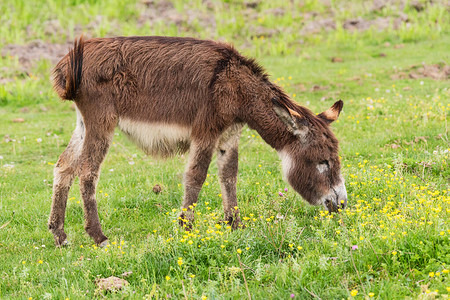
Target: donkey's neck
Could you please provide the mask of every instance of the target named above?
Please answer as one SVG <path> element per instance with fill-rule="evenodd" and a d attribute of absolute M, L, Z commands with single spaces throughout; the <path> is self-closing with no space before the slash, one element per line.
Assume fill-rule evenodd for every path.
<path fill-rule="evenodd" d="M 248 106 L 248 111 L 244 112 L 241 119 L 249 125 L 249 127 L 257 131 L 265 142 L 278 151 L 281 151 L 288 144 L 294 141 L 295 137 L 289 132 L 286 126 L 278 117 L 272 107 L 272 103 L 264 103 L 262 97 L 258 99 L 253 98 L 254 100 Z"/>

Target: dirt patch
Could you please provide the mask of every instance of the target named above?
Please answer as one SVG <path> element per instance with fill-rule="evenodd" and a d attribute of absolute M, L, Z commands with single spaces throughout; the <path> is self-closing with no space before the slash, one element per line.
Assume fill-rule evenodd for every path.
<path fill-rule="evenodd" d="M 295 84 L 293 85 L 295 89 L 301 92 L 306 92 L 307 90 L 306 86 L 304 84 L 300 83 L 299 84 Z"/>
<path fill-rule="evenodd" d="M 374 28 L 380 30 L 385 30 L 391 27 L 392 23 L 392 28 L 396 30 L 400 28 L 404 23 L 408 24 L 409 20 L 406 14 L 400 12 L 397 17 L 379 17 L 373 20 L 366 20 L 360 17 L 360 18 L 346 20 L 343 24 L 343 28 L 350 31 L 365 31 L 371 28 Z"/>
<path fill-rule="evenodd" d="M 406 5 L 406 1 L 404 0 L 373 0 L 371 12 L 378 12 L 384 9 L 384 8 L 388 8 L 402 11 L 404 10 Z"/>
<path fill-rule="evenodd" d="M 423 143 L 427 143 L 428 136 L 420 136 L 416 137 L 410 141 L 394 140 L 392 144 L 390 143 L 385 145 L 385 147 L 393 149 L 403 148 L 403 145 L 409 146 L 413 146 L 415 144 L 423 142 Z"/>
<path fill-rule="evenodd" d="M 137 7 L 141 13 L 137 20 L 138 26 L 166 26 L 175 25 L 179 31 L 195 36 L 198 31 L 206 32 L 205 37 L 215 38 L 216 31 L 215 4 L 210 0 L 204 0 L 204 6 L 200 9 L 195 9 L 185 4 L 183 8 L 176 8 L 171 0 L 141 0 Z M 17 56 L 23 70 L 18 70 L 27 74 L 37 60 L 46 59 L 55 64 L 67 53 L 72 44 L 72 40 L 58 44 L 47 43 L 40 40 L 36 40 L 24 45 L 6 45 L 0 52 L 1 56 Z M 409 22 L 407 15 L 400 11 L 393 16 L 376 18 L 372 20 L 367 20 L 361 17 L 344 21 L 342 27 L 350 31 L 363 31 L 372 28 L 383 30 L 390 28 L 398 29 L 401 25 Z M 299 33 L 303 35 L 316 34 L 336 30 L 336 19 L 331 7 L 326 13 L 310 12 L 302 13 L 303 23 Z M 292 13 L 284 8 L 272 8 L 261 11 L 257 11 L 262 1 L 258 0 L 250 0 L 244 2 L 242 13 L 248 20 L 255 20 L 262 15 L 274 15 L 280 17 Z M 118 23 L 113 20 L 106 20 L 104 16 L 99 15 L 93 17 L 89 24 L 83 25 L 76 24 L 73 30 L 77 34 L 83 32 L 92 32 L 102 24 L 108 21 L 112 33 L 120 32 Z M 71 36 L 56 18 L 44 21 L 44 31 L 46 36 Z M 250 36 L 265 37 L 272 37 L 289 28 L 269 28 L 254 24 L 250 25 L 247 29 Z M 404 9 L 403 0 L 374 0 L 373 7 L 375 11 L 394 6 L 399 9 Z M 0 85 L 12 81 L 9 76 L 0 75 Z M 418 1 L 409 3 L 418 10 L 424 9 Z M 31 26 L 26 30 L 29 37 L 35 36 L 34 30 Z M 248 42 L 244 42 L 241 48 L 246 48 Z M 7 74 L 0 69 L 0 74 Z M 228 3 L 224 3 L 224 7 L 228 7 Z M 432 5 L 431 1 L 426 7 Z"/>
<path fill-rule="evenodd" d="M 279 32 L 277 29 L 273 28 L 269 28 L 261 26 L 250 26 L 249 28 L 249 32 L 252 37 L 271 37 L 278 34 Z"/>
<path fill-rule="evenodd" d="M 111 276 L 107 278 L 98 278 L 95 283 L 97 287 L 97 290 L 102 292 L 107 291 L 112 292 L 117 291 L 128 285 L 129 284 L 126 280 L 113 276 Z"/>
<path fill-rule="evenodd" d="M 315 34 L 324 31 L 328 32 L 336 29 L 336 22 L 331 18 L 326 18 L 324 19 L 319 19 L 313 20 L 306 22 L 304 26 L 301 30 L 301 34 Z"/>
<path fill-rule="evenodd" d="M 38 39 L 39 40 L 34 40 L 25 45 L 9 44 L 0 49 L 0 55 L 4 57 L 11 56 L 17 57 L 22 68 L 21 72 L 28 73 L 37 61 L 42 60 L 48 60 L 54 65 L 63 57 L 67 54 L 73 43 L 73 39 L 62 40 L 60 44 L 49 43 Z M 96 16 L 92 16 L 92 21 L 85 25 L 76 24 L 73 30 L 76 36 L 80 36 L 83 32 L 86 38 L 90 38 L 89 33 L 100 27 L 102 23 L 107 22 L 111 28 L 111 32 L 118 32 L 119 26 L 115 20 L 109 21 L 104 16 L 98 15 Z M 70 32 L 62 26 L 59 20 L 55 19 L 51 19 L 43 22 L 44 30 L 44 34 L 49 37 L 54 36 L 71 36 Z M 36 36 L 33 26 L 28 26 L 26 30 L 28 36 L 31 37 Z M 2 78 L 0 75 L 0 83 L 12 81 L 8 78 Z"/>
<path fill-rule="evenodd" d="M 312 86 L 311 89 L 312 92 L 320 91 L 329 89 L 329 86 L 321 86 L 316 84 Z"/>
<path fill-rule="evenodd" d="M 7 78 L 0 75 L 0 85 L 6 84 L 7 83 L 12 82 L 15 80 L 12 78 Z"/>
<path fill-rule="evenodd" d="M 204 29 L 208 28 L 211 32 L 215 32 L 216 24 L 214 14 L 210 12 L 191 9 L 188 5 L 185 5 L 183 12 L 178 11 L 170 1 L 163 1 L 145 0 L 140 3 L 141 13 L 138 19 L 138 26 L 142 26 L 146 24 L 152 26 L 159 23 L 166 25 L 164 26 L 175 24 L 180 32 L 196 32 L 197 27 Z"/>
<path fill-rule="evenodd" d="M 426 64 L 410 66 L 407 70 L 400 71 L 392 75 L 391 74 L 391 79 L 395 80 L 400 79 L 413 79 L 430 78 L 436 80 L 446 80 L 450 79 L 450 66 L 444 63 L 435 64 L 427 65 Z"/>
<path fill-rule="evenodd" d="M 262 12 L 262 15 L 273 15 L 279 17 L 284 16 L 286 12 L 284 8 L 279 7 L 277 8 L 273 8 L 267 9 Z"/>
<path fill-rule="evenodd" d="M 416 0 L 410 3 L 410 6 L 416 10 L 418 12 L 423 11 L 425 8 L 425 4 L 420 2 Z"/>
<path fill-rule="evenodd" d="M 345 30 L 352 31 L 365 31 L 369 29 L 374 28 L 381 31 L 386 29 L 392 28 L 396 30 L 400 28 L 405 23 L 407 27 L 409 23 L 408 16 L 400 11 L 397 16 L 387 17 L 379 17 L 375 19 L 371 20 L 367 20 L 360 17 L 352 19 L 345 20 L 342 25 Z M 315 34 L 319 33 L 323 31 L 327 32 L 332 31 L 336 29 L 336 20 L 333 18 L 325 18 L 323 19 L 315 19 L 310 21 L 306 21 L 302 29 L 301 30 L 301 34 Z"/>
<path fill-rule="evenodd" d="M 248 8 L 253 8 L 253 9 L 257 8 L 260 4 L 262 2 L 258 1 L 247 1 L 243 4 Z"/>
<path fill-rule="evenodd" d="M 19 62 L 25 70 L 23 71 L 29 71 L 33 66 L 35 62 L 44 59 L 51 61 L 52 64 L 56 64 L 62 57 L 67 54 L 69 49 L 72 45 L 71 43 L 63 44 L 55 44 L 43 42 L 42 40 L 36 40 L 24 45 L 18 45 L 14 44 L 6 45 L 1 51 L 1 56 L 15 56 L 18 58 Z"/>

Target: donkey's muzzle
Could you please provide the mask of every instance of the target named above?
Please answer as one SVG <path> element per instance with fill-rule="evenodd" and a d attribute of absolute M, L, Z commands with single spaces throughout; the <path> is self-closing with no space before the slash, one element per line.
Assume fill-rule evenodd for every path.
<path fill-rule="evenodd" d="M 347 205 L 347 194 L 343 178 L 341 182 L 341 183 L 331 188 L 331 193 L 326 197 L 324 202 L 323 203 L 330 213 L 334 212 L 338 212 L 341 210 L 345 209 Z"/>
<path fill-rule="evenodd" d="M 347 205 L 347 198 L 345 198 L 340 200 L 334 199 L 326 199 L 324 203 L 325 207 L 328 209 L 329 213 L 335 212 L 339 212 L 341 210 L 345 209 Z"/>

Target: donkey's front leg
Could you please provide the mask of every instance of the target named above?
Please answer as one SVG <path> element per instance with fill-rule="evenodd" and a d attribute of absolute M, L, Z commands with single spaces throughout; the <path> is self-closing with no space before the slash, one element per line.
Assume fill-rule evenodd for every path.
<path fill-rule="evenodd" d="M 238 207 L 236 190 L 238 169 L 238 145 L 242 127 L 242 125 L 236 124 L 226 131 L 219 140 L 219 144 L 217 150 L 217 159 L 219 178 L 222 194 L 224 213 L 224 221 L 232 227 L 232 229 L 237 229 L 241 224 Z"/>
<path fill-rule="evenodd" d="M 215 141 L 207 142 L 200 142 L 194 141 L 191 143 L 189 160 L 185 174 L 184 183 L 185 189 L 184 197 L 179 218 L 179 224 L 189 230 L 192 228 L 192 223 L 194 219 L 193 204 L 197 202 L 200 190 L 206 178 L 208 168 L 210 164 L 215 145 Z"/>

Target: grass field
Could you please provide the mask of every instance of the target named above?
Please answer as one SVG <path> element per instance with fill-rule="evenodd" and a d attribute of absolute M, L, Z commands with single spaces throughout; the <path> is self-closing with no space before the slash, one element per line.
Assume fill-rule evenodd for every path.
<path fill-rule="evenodd" d="M 450 292 L 450 148 L 449 135 L 450 97 L 449 75 L 444 70 L 450 59 L 450 14 L 445 2 L 409 1 L 387 1 L 381 9 L 371 2 L 355 1 L 208 1 L 136 2 L 119 0 L 97 1 L 92 0 L 44 1 L 5 0 L 0 3 L 0 89 L 0 295 L 4 299 L 161 298 L 184 299 L 241 299 L 250 294 L 253 299 L 342 299 L 448 299 Z M 341 98 L 345 104 L 341 117 L 331 127 L 340 141 L 340 154 L 350 205 L 343 213 L 330 215 L 320 207 L 309 206 L 283 181 L 278 156 L 254 131 L 244 128 L 240 146 L 238 189 L 239 208 L 247 228 L 233 232 L 217 222 L 222 216 L 221 197 L 214 157 L 196 209 L 196 221 L 193 232 L 184 232 L 176 223 L 183 192 L 182 177 L 186 156 L 161 161 L 146 156 L 118 131 L 102 169 L 97 194 L 101 224 L 111 243 L 107 248 L 97 248 L 84 231 L 82 202 L 77 181 L 69 194 L 65 227 L 71 244 L 64 248 L 55 248 L 52 235 L 47 229 L 47 218 L 50 210 L 54 164 L 68 142 L 75 125 L 75 113 L 70 102 L 61 102 L 51 88 L 49 78 L 52 62 L 38 57 L 24 64 L 19 51 L 5 52 L 12 44 L 23 50 L 37 38 L 49 45 L 64 44 L 82 32 L 90 36 L 135 35 L 178 35 L 225 40 L 232 43 L 245 54 L 256 58 L 267 70 L 272 80 L 281 86 L 299 103 L 319 113 Z M 95 286 L 96 279 L 111 276 L 124 277 L 130 284 L 118 292 L 104 292 Z M 351 29 L 348 20 L 360 17 L 355 26 L 372 25 L 367 29 Z M 152 193 L 155 183 L 164 187 L 161 194 Z M 317 25 L 330 18 L 335 27 Z M 126 278 L 120 274 L 131 272 Z"/>

